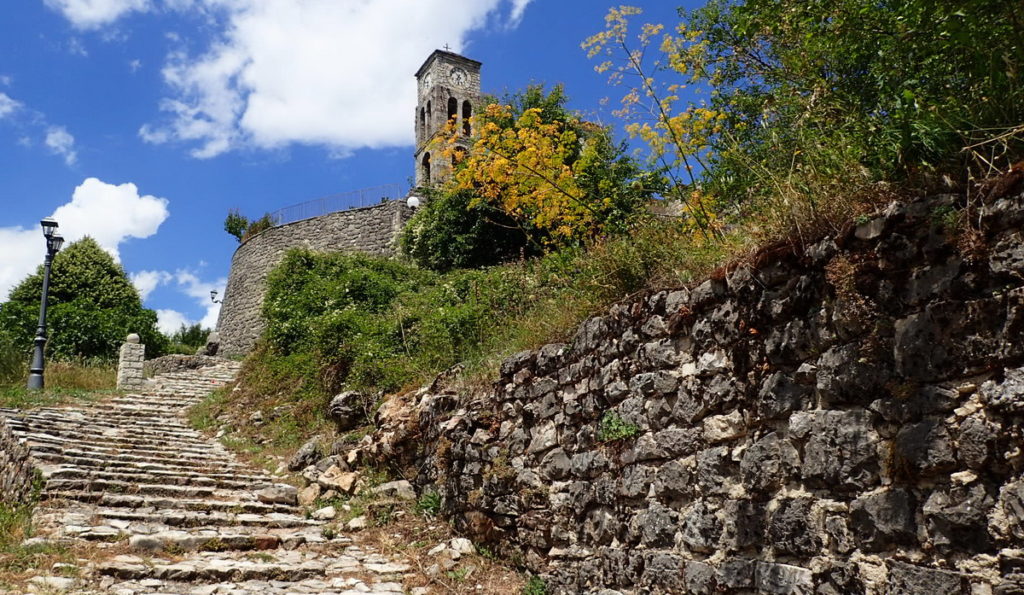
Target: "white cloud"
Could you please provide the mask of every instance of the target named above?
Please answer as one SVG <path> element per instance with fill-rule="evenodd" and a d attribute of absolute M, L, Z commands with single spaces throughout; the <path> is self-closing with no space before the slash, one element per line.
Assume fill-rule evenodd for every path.
<path fill-rule="evenodd" d="M 2 118 L 13 113 L 21 107 L 21 103 L 13 99 L 5 93 L 0 92 L 0 118 Z"/>
<path fill-rule="evenodd" d="M 89 178 L 76 188 L 70 202 L 57 208 L 51 216 L 61 224 L 59 230 L 68 244 L 89 234 L 114 257 L 119 259 L 119 246 L 130 238 L 145 238 L 153 235 L 168 215 L 166 199 L 149 196 L 140 196 L 134 184 L 111 185 L 94 178 Z M 40 228 L 4 227 L 0 229 L 0 254 L 5 255 L 0 261 L 0 301 L 5 300 L 11 288 L 36 269 L 43 259 L 45 248 Z"/>
<path fill-rule="evenodd" d="M 530 0 L 388 0 L 360 1 L 316 0 L 196 0 L 184 3 L 221 11 L 224 30 L 203 55 L 195 56 L 179 51 L 171 54 L 162 74 L 173 94 L 160 105 L 169 118 L 161 124 L 142 126 L 139 136 L 150 142 L 182 141 L 194 145 L 192 155 L 205 159 L 239 147 L 277 148 L 293 143 L 325 146 L 332 155 L 343 155 L 360 148 L 407 146 L 414 136 L 407 117 L 415 105 L 414 72 L 431 51 L 447 43 L 460 52 L 470 31 L 486 27 L 489 19 L 507 14 L 510 26 L 520 19 Z"/>
<path fill-rule="evenodd" d="M 82 57 L 88 57 L 89 53 L 81 40 L 76 37 L 72 37 L 68 39 L 67 45 L 67 49 L 70 54 Z"/>
<path fill-rule="evenodd" d="M 157 309 L 158 321 L 158 328 L 168 335 L 178 330 L 182 324 L 189 326 L 198 323 L 204 328 L 215 329 L 221 303 L 214 303 L 211 299 L 210 291 L 217 291 L 219 295 L 223 296 L 227 279 L 223 278 L 212 281 L 202 281 L 193 271 L 186 269 L 179 269 L 173 275 L 165 271 L 144 271 L 132 276 L 133 282 L 142 293 L 144 287 L 150 291 L 158 285 L 169 283 L 173 280 L 181 292 L 193 299 L 198 306 L 204 310 L 204 315 L 198 320 L 193 320 L 180 311 L 165 309 Z"/>
<path fill-rule="evenodd" d="M 170 335 L 179 330 L 182 325 L 190 326 L 194 323 L 186 317 L 183 313 L 169 309 L 156 309 L 158 321 L 157 322 L 158 331 L 159 330 L 166 335 Z"/>
<path fill-rule="evenodd" d="M 146 11 L 150 6 L 149 0 L 44 0 L 47 6 L 62 13 L 77 29 L 95 29 L 115 21 L 126 14 L 133 11 Z"/>
<path fill-rule="evenodd" d="M 166 271 L 139 271 L 141 272 L 131 274 L 130 277 L 132 283 L 139 292 L 141 298 L 144 302 L 152 292 L 160 285 L 168 283 L 174 277 Z"/>
<path fill-rule="evenodd" d="M 63 157 L 67 165 L 73 165 L 77 159 L 77 153 L 74 148 L 75 140 L 73 136 L 62 126 L 50 126 L 47 130 L 44 142 L 47 147 L 54 153 Z"/>
<path fill-rule="evenodd" d="M 511 13 L 508 20 L 510 27 L 515 27 L 520 23 L 525 13 L 525 10 L 532 0 L 512 0 L 512 6 Z"/>
<path fill-rule="evenodd" d="M 20 227 L 6 227 L 0 229 L 0 253 L 4 253 L 4 258 L 0 260 L 0 301 L 5 300 L 10 290 L 25 277 L 35 271 L 38 266 L 42 263 L 46 249 L 40 229 L 27 229 Z"/>
<path fill-rule="evenodd" d="M 175 274 L 175 278 L 181 291 L 195 300 L 197 304 L 205 310 L 205 314 L 198 322 L 205 328 L 215 328 L 219 314 L 221 303 L 214 303 L 211 299 L 211 291 L 217 291 L 219 296 L 223 297 L 227 280 L 226 278 L 221 278 L 211 282 L 201 281 L 193 272 L 186 270 L 178 270 Z"/>
<path fill-rule="evenodd" d="M 134 74 L 141 68 L 142 64 L 141 60 L 137 59 L 134 59 L 129 62 L 129 67 L 130 71 Z"/>

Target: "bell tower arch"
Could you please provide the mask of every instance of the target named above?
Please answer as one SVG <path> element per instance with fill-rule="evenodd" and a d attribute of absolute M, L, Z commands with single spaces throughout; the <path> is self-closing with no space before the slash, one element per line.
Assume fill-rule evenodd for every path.
<path fill-rule="evenodd" d="M 454 128 L 463 134 L 456 146 L 468 152 L 471 129 L 470 119 L 473 113 L 473 106 L 479 104 L 481 93 L 481 62 L 444 50 L 435 50 L 426 60 L 416 73 L 417 89 L 417 104 L 414 117 L 416 150 L 414 155 L 416 187 L 423 187 L 443 183 L 451 175 L 451 167 L 446 159 L 437 158 L 443 148 L 431 144 L 451 121 Z"/>

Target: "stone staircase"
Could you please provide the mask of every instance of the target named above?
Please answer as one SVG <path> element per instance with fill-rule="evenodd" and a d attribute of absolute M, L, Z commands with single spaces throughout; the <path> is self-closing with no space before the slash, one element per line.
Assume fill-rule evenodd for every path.
<path fill-rule="evenodd" d="M 34 519 L 41 540 L 69 543 L 91 542 L 93 548 L 103 550 L 79 577 L 39 576 L 30 579 L 30 588 L 35 592 L 204 594 L 223 593 L 403 593 L 402 581 L 409 566 L 359 547 L 349 538 L 324 529 L 323 522 L 308 519 L 295 502 L 295 489 L 277 482 L 267 474 L 239 462 L 224 446 L 189 427 L 183 413 L 212 390 L 233 379 L 239 364 L 226 361 L 213 366 L 158 376 L 149 390 L 82 407 L 40 409 L 28 411 L 1 409 L 16 436 L 26 444 L 46 481 Z"/>

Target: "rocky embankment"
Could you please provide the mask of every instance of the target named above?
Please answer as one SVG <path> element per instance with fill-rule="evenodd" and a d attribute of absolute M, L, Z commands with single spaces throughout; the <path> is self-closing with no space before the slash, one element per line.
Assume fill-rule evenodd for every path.
<path fill-rule="evenodd" d="M 376 433 L 354 447 L 341 445 L 331 461 L 343 472 L 365 460 L 398 464 L 421 492 L 437 490 L 444 511 L 467 536 L 542 574 L 557 592 L 784 593 L 1007 594 L 1024 592 L 1024 499 L 1022 422 L 1024 418 L 1024 196 L 1012 196 L 967 209 L 958 196 L 937 196 L 892 206 L 804 249 L 781 245 L 692 288 L 654 292 L 617 305 L 582 325 L 570 343 L 519 354 L 505 362 L 493 390 L 470 395 L 433 388 L 391 399 L 378 411 Z"/>

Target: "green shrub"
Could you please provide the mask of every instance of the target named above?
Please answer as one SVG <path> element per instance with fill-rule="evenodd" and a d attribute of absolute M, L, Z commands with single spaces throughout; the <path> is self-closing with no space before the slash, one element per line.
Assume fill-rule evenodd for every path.
<path fill-rule="evenodd" d="M 622 419 L 615 411 L 609 411 L 604 414 L 599 424 L 598 436 L 598 440 L 604 442 L 609 442 L 636 437 L 639 433 L 639 427 Z"/>
<path fill-rule="evenodd" d="M 439 493 L 431 488 L 422 493 L 416 504 L 415 508 L 416 512 L 425 516 L 437 516 L 441 509 L 442 499 Z"/>
<path fill-rule="evenodd" d="M 276 226 L 278 222 L 270 213 L 266 213 L 258 219 L 250 220 L 240 213 L 239 209 L 231 209 L 225 219 L 223 226 L 224 230 L 231 235 L 237 238 L 240 243 L 261 232 Z"/>
<path fill-rule="evenodd" d="M 8 337 L 0 332 L 0 386 L 9 386 L 22 383 L 20 382 L 25 379 L 28 369 L 29 363 L 29 355 L 28 350 L 18 349 Z"/>
<path fill-rule="evenodd" d="M 536 575 L 531 575 L 522 591 L 522 595 L 547 595 L 549 592 L 545 581 L 540 577 Z"/>

